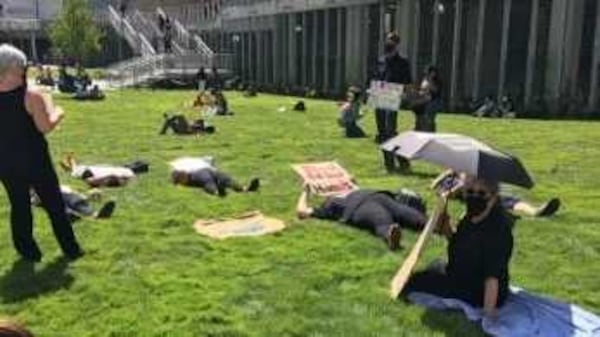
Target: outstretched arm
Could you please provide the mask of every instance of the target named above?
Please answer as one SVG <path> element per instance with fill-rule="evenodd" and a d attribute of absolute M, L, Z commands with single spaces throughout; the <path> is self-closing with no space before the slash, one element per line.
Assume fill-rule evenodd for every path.
<path fill-rule="evenodd" d="M 297 203 L 296 212 L 298 218 L 302 220 L 308 218 L 313 214 L 314 210 L 309 205 L 310 190 L 310 186 L 308 184 L 304 184 L 304 189 L 301 194 Z"/>

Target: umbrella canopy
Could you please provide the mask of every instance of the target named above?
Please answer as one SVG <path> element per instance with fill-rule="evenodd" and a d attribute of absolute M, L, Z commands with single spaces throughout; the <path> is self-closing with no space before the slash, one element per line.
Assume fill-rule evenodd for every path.
<path fill-rule="evenodd" d="M 466 136 L 455 134 L 439 134 L 410 131 L 403 133 L 381 145 L 384 151 L 393 152 L 398 155 L 413 160 L 423 160 L 440 165 L 458 172 L 463 172 L 487 180 L 512 184 L 527 188 L 531 188 L 534 184 L 530 176 L 518 158 L 495 149 L 477 140 Z"/>

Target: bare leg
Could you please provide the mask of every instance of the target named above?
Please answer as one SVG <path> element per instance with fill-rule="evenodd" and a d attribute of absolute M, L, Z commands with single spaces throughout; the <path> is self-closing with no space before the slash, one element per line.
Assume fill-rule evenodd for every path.
<path fill-rule="evenodd" d="M 514 205 L 512 210 L 518 213 L 529 216 L 536 216 L 538 209 L 538 208 L 526 202 L 522 201 L 519 201 L 521 202 L 518 202 Z"/>

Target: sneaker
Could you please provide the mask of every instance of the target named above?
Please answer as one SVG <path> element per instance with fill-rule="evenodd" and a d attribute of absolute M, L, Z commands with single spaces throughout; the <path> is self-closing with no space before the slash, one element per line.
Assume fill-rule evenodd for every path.
<path fill-rule="evenodd" d="M 252 179 L 247 189 L 248 192 L 257 192 L 260 188 L 260 180 L 257 178 L 253 178 L 255 179 Z"/>
<path fill-rule="evenodd" d="M 557 198 L 554 198 L 539 208 L 537 212 L 536 217 L 548 217 L 554 215 L 559 209 L 561 205 L 561 201 Z"/>
<path fill-rule="evenodd" d="M 393 251 L 398 249 L 400 246 L 401 235 L 402 235 L 400 226 L 396 224 L 392 225 L 391 225 L 389 229 L 386 237 L 386 241 L 389 249 Z"/>
<path fill-rule="evenodd" d="M 106 219 L 111 218 L 113 214 L 116 207 L 116 203 L 113 201 L 109 201 L 98 211 L 95 217 L 97 219 Z"/>

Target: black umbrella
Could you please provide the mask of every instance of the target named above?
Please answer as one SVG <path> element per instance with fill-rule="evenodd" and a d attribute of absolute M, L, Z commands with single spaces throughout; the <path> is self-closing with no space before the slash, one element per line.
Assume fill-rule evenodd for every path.
<path fill-rule="evenodd" d="M 508 183 L 531 189 L 535 185 L 530 176 L 518 158 L 504 152 L 495 149 L 477 140 L 466 136 L 455 134 L 439 134 L 410 131 L 403 133 L 381 145 L 384 151 L 392 152 L 407 159 L 428 161 L 451 169 L 457 172 L 463 172 L 485 180 Z"/>

